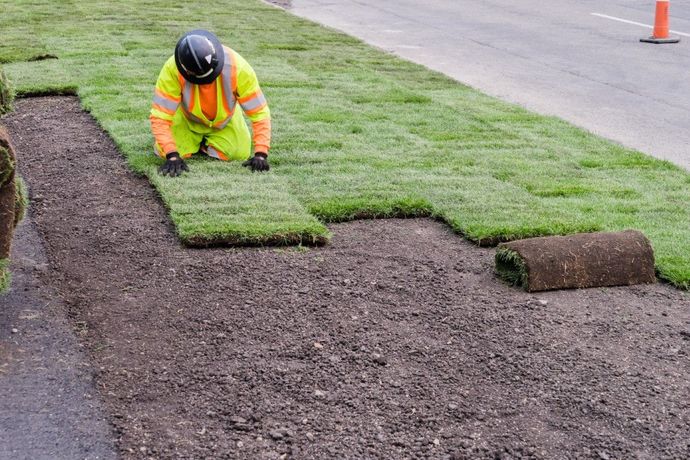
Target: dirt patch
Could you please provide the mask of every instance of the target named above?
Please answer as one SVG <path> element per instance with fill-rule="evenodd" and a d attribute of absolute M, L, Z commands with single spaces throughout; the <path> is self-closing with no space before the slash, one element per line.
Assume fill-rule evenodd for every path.
<path fill-rule="evenodd" d="M 118 434 L 123 457 L 308 458 L 686 458 L 690 456 L 690 297 L 663 284 L 633 287 L 550 292 L 535 296 L 504 285 L 493 274 L 493 250 L 477 248 L 451 233 L 446 226 L 425 219 L 362 221 L 332 226 L 332 245 L 303 251 L 291 249 L 185 249 L 177 242 L 163 207 L 146 181 L 130 173 L 115 148 L 73 98 L 43 98 L 18 101 L 17 111 L 5 120 L 14 137 L 21 170 L 30 185 L 35 222 L 46 241 L 52 284 L 68 302 L 72 322 L 90 353 L 98 388 Z"/>
<path fill-rule="evenodd" d="M 46 60 L 57 60 L 58 56 L 51 54 L 41 54 L 30 57 L 27 61 L 30 62 L 34 62 Z"/>

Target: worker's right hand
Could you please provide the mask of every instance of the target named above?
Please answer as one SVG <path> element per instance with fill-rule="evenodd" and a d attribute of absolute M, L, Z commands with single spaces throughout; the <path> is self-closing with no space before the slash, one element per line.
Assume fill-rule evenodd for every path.
<path fill-rule="evenodd" d="M 258 171 L 261 172 L 270 170 L 270 166 L 267 159 L 267 154 L 263 152 L 256 152 L 252 158 L 243 162 L 242 166 L 250 168 L 252 172 Z"/>
<path fill-rule="evenodd" d="M 159 168 L 159 172 L 165 176 L 166 175 L 173 177 L 181 175 L 183 171 L 189 171 L 189 170 L 184 160 L 180 157 L 178 152 L 171 152 L 166 155 L 166 160 L 164 164 Z"/>

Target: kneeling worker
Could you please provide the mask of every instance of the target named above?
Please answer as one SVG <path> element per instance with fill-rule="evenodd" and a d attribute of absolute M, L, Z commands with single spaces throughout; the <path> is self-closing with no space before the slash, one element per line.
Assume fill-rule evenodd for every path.
<path fill-rule="evenodd" d="M 222 45 L 214 34 L 204 30 L 195 30 L 184 35 L 177 44 L 174 53 L 164 65 L 157 80 L 150 118 L 152 130 L 155 140 L 155 153 L 166 160 L 159 170 L 164 175 L 176 176 L 189 169 L 184 160 L 195 153 L 203 153 L 221 160 L 247 160 L 242 163 L 253 171 L 269 171 L 269 165 L 267 159 L 271 136 L 271 124 L 270 111 L 253 69 L 237 52 Z M 241 113 L 236 110 L 238 104 L 252 122 L 254 154 L 250 159 L 252 141 L 248 127 Z"/>

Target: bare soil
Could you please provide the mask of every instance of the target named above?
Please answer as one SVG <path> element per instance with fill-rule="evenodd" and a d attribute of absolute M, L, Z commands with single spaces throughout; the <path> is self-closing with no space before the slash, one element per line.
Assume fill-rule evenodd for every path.
<path fill-rule="evenodd" d="M 472 246 L 441 224 L 426 219 L 359 221 L 332 226 L 333 240 L 328 247 L 308 249 L 187 249 L 179 245 L 162 204 L 146 180 L 131 173 L 113 144 L 73 98 L 53 97 L 18 100 L 16 111 L 4 119 L 13 136 L 21 171 L 30 185 L 33 219 L 45 242 L 49 266 L 45 279 L 68 305 L 70 319 L 90 358 L 95 381 L 124 458 L 589 458 L 690 458 L 690 297 L 664 284 L 529 294 L 504 285 L 493 275 L 493 250 Z"/>

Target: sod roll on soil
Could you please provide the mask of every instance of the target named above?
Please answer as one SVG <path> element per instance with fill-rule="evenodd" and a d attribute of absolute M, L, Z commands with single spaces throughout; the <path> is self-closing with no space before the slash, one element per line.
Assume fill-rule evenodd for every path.
<path fill-rule="evenodd" d="M 6 77 L 0 68 L 0 115 L 7 113 L 11 110 L 13 98 L 13 93 L 10 88 L 9 83 Z"/>
<path fill-rule="evenodd" d="M 567 236 L 541 237 L 515 241 L 499 245 L 495 259 L 497 275 L 512 284 L 521 286 L 529 292 L 571 288 L 582 288 L 651 283 L 655 283 L 654 257 L 653 250 L 648 239 L 640 231 L 629 230 L 620 232 L 585 233 Z"/>
<path fill-rule="evenodd" d="M 0 293 L 4 291 L 7 287 L 9 282 L 9 273 L 7 269 L 10 252 L 10 246 L 15 226 L 18 222 L 17 213 L 23 213 L 21 205 L 24 201 L 18 196 L 16 183 L 15 164 L 15 155 L 9 140 L 9 136 L 4 128 L 0 125 Z"/>

